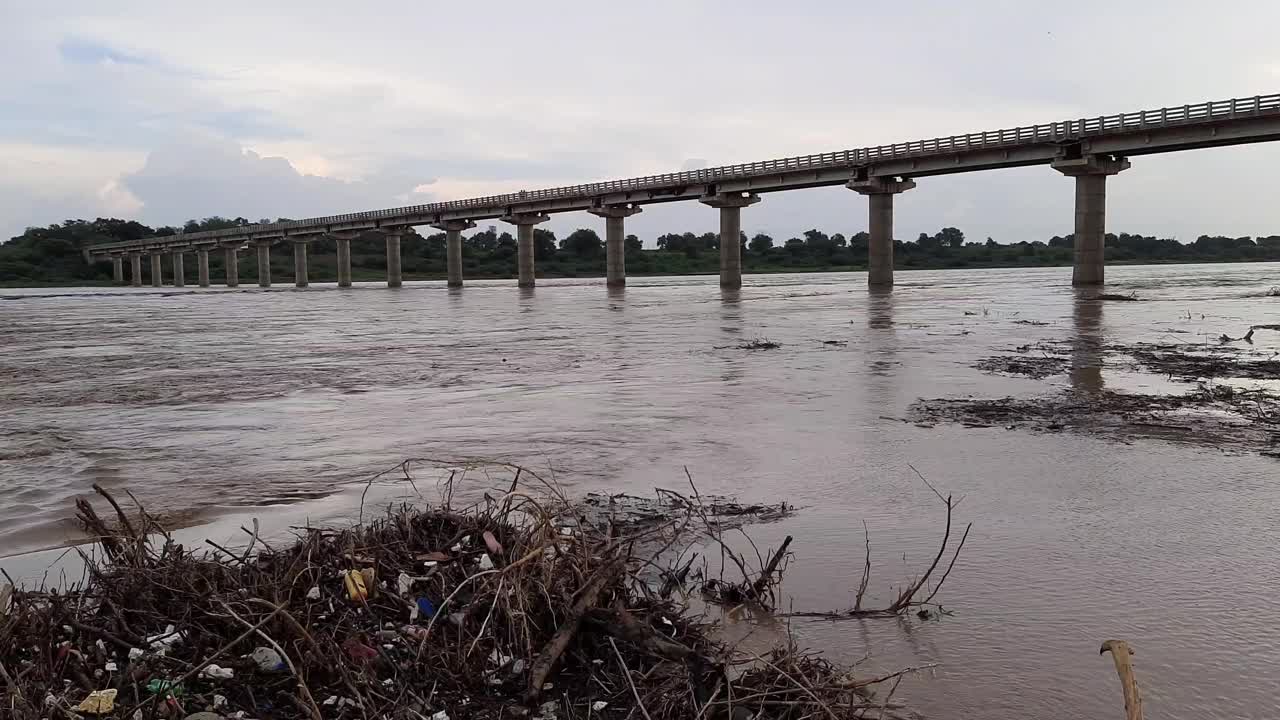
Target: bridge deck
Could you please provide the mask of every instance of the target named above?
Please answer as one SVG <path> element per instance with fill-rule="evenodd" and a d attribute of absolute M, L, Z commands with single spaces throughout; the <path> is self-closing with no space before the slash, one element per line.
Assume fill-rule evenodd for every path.
<path fill-rule="evenodd" d="M 1280 93 L 999 130 L 635 178 L 258 225 L 93 246 L 91 254 L 135 250 L 152 250 L 203 244 L 232 244 L 249 240 L 311 235 L 318 233 L 430 224 L 451 220 L 483 220 L 519 213 L 548 213 L 585 210 L 594 206 L 630 203 L 643 204 L 697 199 L 709 193 L 740 192 L 760 193 L 845 183 L 859 171 L 882 177 L 899 176 L 916 177 L 1050 163 L 1068 146 L 1079 145 L 1083 152 L 1129 156 L 1280 139 Z"/>

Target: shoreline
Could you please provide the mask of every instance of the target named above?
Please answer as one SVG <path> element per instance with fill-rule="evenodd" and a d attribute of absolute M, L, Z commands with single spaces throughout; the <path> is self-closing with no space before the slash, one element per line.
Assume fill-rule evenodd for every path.
<path fill-rule="evenodd" d="M 105 281 L 24 283 L 2 281 L 0 289 L 107 288 L 165 290 L 183 290 L 198 291 L 203 288 L 191 285 L 180 288 L 167 284 L 159 288 L 149 285 L 135 286 Z M 896 266 L 894 272 L 992 270 L 1061 268 L 1071 268 L 1072 262 L 1016 264 L 1005 263 L 973 264 L 958 267 L 945 265 L 911 266 Z M 1129 260 L 1107 261 L 1107 267 L 1128 267 L 1186 265 L 1254 265 L 1280 262 L 1272 259 L 1228 259 L 1218 260 L 1197 258 L 1193 260 Z M 755 276 L 801 274 L 855 274 L 868 272 L 865 266 L 821 266 L 792 268 L 780 267 L 754 268 L 743 267 L 743 276 Z M 714 268 L 687 272 L 627 273 L 632 278 L 691 277 L 716 275 Z M 604 280 L 606 275 L 602 272 L 579 274 L 537 274 L 537 279 L 556 280 Z M 402 280 L 428 282 L 448 280 L 445 273 L 418 273 L 404 272 Z M 515 281 L 516 275 L 498 275 L 478 274 L 466 276 L 465 281 Z M 385 282 L 385 273 L 353 273 L 352 282 Z M 278 285 L 294 289 L 291 275 L 284 275 Z M 237 289 L 248 290 L 270 289 L 259 287 L 252 283 L 246 283 Z M 311 280 L 312 285 L 328 284 L 337 280 Z M 212 287 L 224 287 L 215 282 Z"/>

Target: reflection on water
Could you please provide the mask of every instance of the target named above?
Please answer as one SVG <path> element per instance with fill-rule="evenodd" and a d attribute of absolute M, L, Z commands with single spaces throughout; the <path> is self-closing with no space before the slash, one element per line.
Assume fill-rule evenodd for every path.
<path fill-rule="evenodd" d="M 1121 636 L 1134 644 L 1149 712 L 1163 718 L 1270 717 L 1280 695 L 1280 600 L 1268 572 L 1280 534 L 1275 460 L 1148 442 L 1123 445 L 1092 437 L 945 426 L 924 428 L 896 421 L 918 397 L 986 397 L 1123 388 L 1124 377 L 1101 374 L 1100 345 L 1167 339 L 1166 329 L 1211 333 L 1222 316 L 1263 323 L 1276 308 L 1260 298 L 1280 274 L 1276 265 L 1109 268 L 1114 292 L 1139 291 L 1148 302 L 1109 305 L 1081 298 L 1069 288 L 1070 269 L 903 272 L 893 293 L 867 293 L 865 274 L 750 277 L 741 291 L 719 291 L 713 278 L 630 278 L 628 287 L 608 290 L 598 281 L 541 281 L 536 291 L 505 282 L 470 282 L 463 291 L 414 282 L 394 293 L 372 284 L 343 292 L 319 284 L 305 291 L 0 291 L 0 490 L 0 555 L 71 539 L 71 500 L 96 481 L 111 489 L 130 488 L 154 510 L 191 523 L 244 507 L 289 503 L 290 523 L 326 502 L 314 499 L 410 457 L 488 457 L 551 468 L 567 490 L 640 490 L 683 482 L 686 465 L 702 491 L 798 504 L 802 513 L 752 532 L 761 547 L 795 535 L 784 604 L 803 611 L 847 607 L 860 578 L 864 520 L 872 537 L 873 580 L 867 602 L 882 601 L 935 553 L 941 519 L 936 500 L 908 466 L 964 499 L 959 512 L 975 529 L 940 598 L 956 614 L 941 621 L 792 622 L 798 639 L 850 662 L 873 650 L 868 670 L 938 662 L 937 676 L 907 680 L 901 691 L 931 717 L 1025 718 L 1065 707 L 1069 717 L 1114 717 L 1120 704 L 1113 671 L 1096 653 L 1100 640 Z M 1038 381 L 981 374 L 970 366 L 979 359 L 1043 340 L 1066 342 L 1072 349 L 1069 375 Z M 756 337 L 777 341 L 779 349 L 753 352 L 736 347 Z M 1254 342 L 1280 344 L 1280 333 Z"/>
<path fill-rule="evenodd" d="M 1096 294 L 1077 290 L 1074 296 L 1072 318 L 1074 331 L 1071 337 L 1071 350 L 1069 376 L 1072 389 L 1078 393 L 1098 393 L 1104 389 L 1104 381 L 1102 375 L 1102 352 L 1103 336 L 1102 327 L 1103 301 L 1096 298 Z"/>

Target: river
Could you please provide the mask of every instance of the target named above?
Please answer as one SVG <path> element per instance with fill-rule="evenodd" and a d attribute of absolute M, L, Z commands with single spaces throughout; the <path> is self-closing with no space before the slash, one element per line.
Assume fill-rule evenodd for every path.
<path fill-rule="evenodd" d="M 406 458 L 496 458 L 548 469 L 571 492 L 687 486 L 686 466 L 702 491 L 801 506 L 794 518 L 751 529 L 761 546 L 795 535 L 785 589 L 796 611 L 848 608 L 862 570 L 863 520 L 870 531 L 874 571 L 867 603 L 884 600 L 935 553 L 944 512 L 911 467 L 962 501 L 955 516 L 974 528 L 940 598 L 953 615 L 933 620 L 791 621 L 799 640 L 849 662 L 870 651 L 876 670 L 938 662 L 899 690 L 912 705 L 934 718 L 1121 717 L 1120 684 L 1098 645 L 1109 637 L 1131 641 L 1150 718 L 1273 718 L 1280 696 L 1280 599 L 1280 486 L 1277 459 L 1186 443 L 948 425 L 922 427 L 899 421 L 918 398 L 1036 394 L 1076 384 L 1122 390 L 1170 388 L 1171 382 L 1081 357 L 1068 374 L 1039 381 L 986 374 L 971 367 L 977 360 L 1038 340 L 1158 341 L 1181 329 L 1183 342 L 1280 320 L 1280 298 L 1260 297 L 1280 280 L 1280 264 L 1108 268 L 1109 292 L 1135 293 L 1148 302 L 1079 301 L 1069 286 L 1070 268 L 900 272 L 892 294 L 868 294 L 863 273 L 750 276 L 739 293 L 722 293 L 711 277 L 631 278 L 625 292 L 608 292 L 600 280 L 543 280 L 533 292 L 503 281 L 473 281 L 460 293 L 428 281 L 391 291 L 379 286 L 213 290 L 134 289 L 0 290 L 0 558 L 16 573 L 50 553 L 16 556 L 72 540 L 72 501 L 93 483 L 128 489 L 174 524 L 214 534 L 256 515 L 278 536 L 294 523 L 351 519 L 355 483 Z M 409 490 L 390 480 L 369 498 L 380 502 Z M 771 351 L 738 348 L 757 337 L 781 344 Z M 1280 351 L 1280 334 L 1269 334 L 1257 346 Z"/>

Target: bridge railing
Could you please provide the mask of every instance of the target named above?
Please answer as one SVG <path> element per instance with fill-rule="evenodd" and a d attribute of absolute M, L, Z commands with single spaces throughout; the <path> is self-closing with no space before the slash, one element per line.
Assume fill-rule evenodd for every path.
<path fill-rule="evenodd" d="M 429 215 L 481 208 L 492 210 L 541 200 L 586 200 L 613 193 L 643 190 L 668 189 L 810 169 L 851 168 L 876 161 L 960 152 L 993 147 L 1034 143 L 1067 141 L 1102 134 L 1144 130 L 1280 112 L 1280 93 L 1065 121 L 818 154 L 577 185 L 306 219 L 295 221 L 244 226 L 180 235 L 184 241 L 273 233 L 286 230 L 303 230 L 345 223 Z M 94 246 L 101 248 L 138 246 L 147 240 Z"/>

